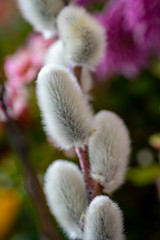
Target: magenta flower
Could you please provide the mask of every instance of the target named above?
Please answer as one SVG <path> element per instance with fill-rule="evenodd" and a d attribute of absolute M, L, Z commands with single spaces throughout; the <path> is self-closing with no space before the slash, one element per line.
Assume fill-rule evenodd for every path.
<path fill-rule="evenodd" d="M 43 64 L 44 58 L 46 51 L 51 44 L 53 43 L 54 39 L 49 39 L 47 40 L 43 38 L 40 34 L 31 34 L 27 40 L 27 42 L 25 45 L 18 49 L 16 53 L 12 55 L 7 57 L 5 63 L 5 71 L 10 85 L 17 87 L 19 87 L 34 80 L 35 79 L 38 72 L 42 66 Z"/>
<path fill-rule="evenodd" d="M 97 72 L 98 77 L 103 78 L 115 74 L 122 74 L 128 77 L 133 77 L 138 74 L 141 68 L 145 66 L 146 62 L 147 56 L 146 48 L 135 38 L 135 33 L 133 27 L 132 29 L 128 23 L 129 20 L 126 15 L 126 5 L 124 1 L 118 0 L 120 1 L 113 1 L 111 5 L 103 12 L 97 15 L 98 21 L 103 25 L 106 30 L 106 34 L 108 45 L 106 49 L 106 53 L 105 56 L 101 62 L 98 67 Z"/>
<path fill-rule="evenodd" d="M 85 7 L 89 6 L 89 5 L 95 1 L 96 0 L 77 0 L 77 5 L 79 5 Z"/>
<path fill-rule="evenodd" d="M 160 55 L 160 1 L 158 0 L 152 0 L 154 1 L 148 0 L 122 0 L 125 2 L 127 10 L 126 13 L 128 20 L 129 18 L 129 23 L 132 28 L 135 32 L 136 33 L 136 37 L 140 39 L 142 42 L 148 49 L 149 50 L 157 52 L 158 51 Z"/>

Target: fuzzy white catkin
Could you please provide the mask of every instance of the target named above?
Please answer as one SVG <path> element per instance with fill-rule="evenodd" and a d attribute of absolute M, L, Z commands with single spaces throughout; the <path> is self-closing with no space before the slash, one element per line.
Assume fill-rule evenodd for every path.
<path fill-rule="evenodd" d="M 50 46 L 46 54 L 44 62 L 44 65 L 50 64 L 54 64 L 62 66 L 69 67 L 69 63 L 67 61 L 66 57 L 64 53 L 64 45 L 62 41 L 63 40 L 58 40 Z M 82 68 L 82 71 L 80 81 L 81 81 L 80 84 L 82 89 L 84 93 L 88 93 L 92 88 L 93 83 L 90 72 L 88 69 L 84 68 Z"/>
<path fill-rule="evenodd" d="M 96 130 L 91 136 L 89 140 L 89 153 L 91 169 L 91 176 L 104 187 L 104 192 L 109 193 L 113 192 L 115 190 L 123 183 L 125 176 L 127 168 L 129 155 L 130 151 L 130 140 L 128 130 L 123 121 L 119 116 L 112 112 L 108 111 L 100 111 L 95 117 L 95 123 L 94 127 Z"/>
<path fill-rule="evenodd" d="M 121 211 L 118 206 L 117 204 L 116 204 L 106 196 L 97 196 L 91 203 L 87 211 L 86 216 L 84 234 L 84 240 L 124 240 L 125 238 L 123 232 L 123 220 Z"/>
<path fill-rule="evenodd" d="M 46 53 L 45 59 L 44 61 L 44 65 L 50 64 L 54 64 L 62 66 L 66 66 L 67 67 L 68 65 L 65 57 L 64 50 L 64 45 L 62 41 L 63 40 L 58 40 L 52 44 L 48 49 Z"/>
<path fill-rule="evenodd" d="M 48 204 L 51 211 L 63 229 L 66 234 L 72 239 L 82 239 L 83 234 L 82 230 L 83 226 L 82 225 L 81 218 L 86 210 L 87 206 L 87 199 L 83 177 L 80 171 L 76 165 L 70 162 L 62 160 L 58 160 L 50 165 L 45 175 L 45 180 L 44 189 Z"/>
<path fill-rule="evenodd" d="M 25 19 L 32 25 L 33 25 L 34 29 L 38 31 L 43 33 L 46 36 L 54 32 L 55 32 L 56 24 L 56 18 L 58 14 L 64 6 L 65 6 L 64 1 L 60 0 L 18 0 L 19 7 Z"/>
<path fill-rule="evenodd" d="M 37 85 L 37 94 L 39 106 L 41 110 L 43 120 L 47 134 L 53 139 L 54 139 L 58 146 L 65 149 L 69 148 L 75 145 L 83 147 L 87 140 L 93 128 L 93 119 L 90 108 L 86 101 L 76 80 L 72 73 L 65 67 L 50 65 L 46 65 L 40 72 L 38 76 Z"/>
<path fill-rule="evenodd" d="M 85 66 L 93 70 L 97 65 L 103 56 L 106 41 L 105 40 L 105 36 L 103 27 L 88 13 L 82 8 L 75 6 L 68 6 L 63 9 L 60 13 L 57 20 L 59 33 L 61 38 L 64 42 L 65 46 L 66 55 L 70 62 L 71 62 L 75 65 Z"/>

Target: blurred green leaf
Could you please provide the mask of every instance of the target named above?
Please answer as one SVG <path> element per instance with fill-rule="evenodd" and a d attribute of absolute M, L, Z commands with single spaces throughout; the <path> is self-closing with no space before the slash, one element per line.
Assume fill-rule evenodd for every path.
<path fill-rule="evenodd" d="M 160 165 L 158 164 L 154 164 L 154 165 L 147 167 L 143 167 L 145 168 L 140 167 L 130 168 L 128 172 L 128 177 L 127 175 L 128 180 L 132 181 L 132 183 L 136 185 L 143 186 L 151 184 L 155 182 L 158 177 L 160 177 Z"/>
<path fill-rule="evenodd" d="M 151 135 L 149 138 L 149 144 L 156 149 L 160 151 L 160 133 L 158 133 Z"/>

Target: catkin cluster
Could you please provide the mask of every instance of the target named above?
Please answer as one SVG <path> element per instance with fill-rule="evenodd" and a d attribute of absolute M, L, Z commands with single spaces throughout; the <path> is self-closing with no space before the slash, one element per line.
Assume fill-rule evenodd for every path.
<path fill-rule="evenodd" d="M 130 141 L 128 131 L 122 119 L 114 113 L 106 110 L 100 111 L 95 115 L 84 93 L 90 89 L 92 81 L 89 70 L 93 71 L 102 58 L 107 39 L 105 37 L 104 29 L 99 25 L 93 17 L 82 8 L 74 6 L 68 6 L 64 7 L 64 1 L 46 0 L 18 0 L 21 9 L 25 17 L 35 28 L 43 33 L 57 31 L 59 39 L 50 47 L 44 61 L 44 66 L 40 72 L 36 84 L 36 88 L 38 103 L 41 113 L 44 128 L 48 136 L 56 142 L 56 145 L 62 149 L 69 149 L 72 147 L 79 147 L 83 149 L 87 144 L 90 169 L 89 177 L 101 185 L 103 193 L 113 193 L 124 181 L 128 163 L 128 159 L 130 151 Z M 122 240 L 125 238 L 123 232 L 123 218 L 120 208 L 108 196 L 98 196 L 89 203 L 86 192 L 86 187 L 83 175 L 76 165 L 65 160 L 57 160 L 51 164 L 46 172 L 45 177 L 44 189 L 50 210 L 56 218 L 66 234 L 72 239 L 97 240 Z M 80 77 L 77 79 L 74 74 L 74 69 L 78 67 L 81 71 Z"/>

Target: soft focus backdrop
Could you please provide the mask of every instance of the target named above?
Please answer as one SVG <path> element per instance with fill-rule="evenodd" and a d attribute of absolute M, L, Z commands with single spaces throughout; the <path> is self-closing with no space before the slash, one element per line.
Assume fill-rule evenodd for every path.
<path fill-rule="evenodd" d="M 123 29 L 124 15 L 121 20 L 123 6 L 116 4 L 108 14 L 106 10 L 101 14 L 103 6 L 103 1 L 94 1 L 78 1 L 83 5 L 88 4 L 89 8 L 103 24 L 110 27 L 110 31 L 114 30 L 109 36 L 110 43 L 106 58 L 97 71 L 101 73 L 93 77 L 94 86 L 91 93 L 92 97 L 92 103 L 96 112 L 102 109 L 112 110 L 121 116 L 127 124 L 132 140 L 132 153 L 130 159 L 130 164 L 125 184 L 112 196 L 113 200 L 117 201 L 124 214 L 126 236 L 128 240 L 160 240 L 160 63 L 157 56 L 153 53 L 152 59 L 146 65 L 145 60 L 149 57 L 145 55 L 147 50 L 133 45 L 130 32 Z M 48 165 L 53 161 L 59 158 L 66 158 L 72 161 L 79 162 L 72 152 L 64 153 L 51 146 L 42 129 L 39 110 L 37 106 L 35 95 L 35 81 L 37 73 L 41 67 L 47 47 L 56 39 L 44 40 L 40 34 L 32 33 L 32 27 L 21 17 L 15 0 L 0 0 L 0 65 L 1 75 L 6 78 L 8 104 L 11 109 L 13 118 L 17 121 L 26 136 L 30 149 L 30 157 L 32 165 L 43 185 L 43 175 Z M 33 205 L 25 190 L 22 174 L 22 170 L 16 153 L 11 149 L 4 125 L 0 121 L 0 240 L 37 240 L 41 239 L 40 233 L 39 220 L 37 214 Z M 133 14 L 131 23 L 132 29 L 136 23 L 134 19 L 134 13 L 130 12 Z M 151 39 L 152 45 L 158 48 L 154 39 Z M 121 26 L 121 30 L 115 30 L 119 25 Z M 117 49 L 113 47 L 115 41 Z M 61 233 L 61 239 L 65 239 Z M 133 1 L 128 1 L 131 5 Z M 120 36 L 122 40 L 116 38 Z M 142 30 L 139 29 L 137 34 Z"/>

